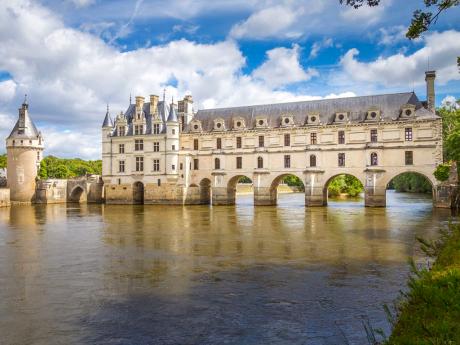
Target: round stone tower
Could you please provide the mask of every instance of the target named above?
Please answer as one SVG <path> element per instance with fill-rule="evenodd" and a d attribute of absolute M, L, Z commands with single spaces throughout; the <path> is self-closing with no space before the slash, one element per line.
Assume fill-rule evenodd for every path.
<path fill-rule="evenodd" d="M 6 140 L 7 154 L 7 184 L 10 189 L 10 196 L 11 202 L 30 203 L 34 201 L 36 186 L 36 177 L 37 177 L 44 146 L 42 135 L 37 129 L 28 114 L 28 104 L 26 98 L 19 111 L 19 117 L 12 131 Z"/>

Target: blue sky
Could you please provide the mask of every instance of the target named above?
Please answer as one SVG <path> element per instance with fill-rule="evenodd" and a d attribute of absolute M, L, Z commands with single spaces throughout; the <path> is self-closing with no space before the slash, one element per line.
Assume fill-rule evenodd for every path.
<path fill-rule="evenodd" d="M 0 3 L 0 132 L 5 137 L 17 118 L 17 110 L 26 92 L 29 98 L 31 115 L 43 133 L 47 144 L 47 153 L 69 157 L 98 158 L 100 154 L 100 125 L 108 102 L 113 116 L 127 107 L 130 93 L 137 95 L 161 94 L 166 87 L 168 97 L 176 98 L 192 93 L 195 109 L 214 107 L 408 91 L 414 90 L 421 99 L 425 98 L 424 71 L 428 68 L 437 70 L 437 104 L 449 95 L 460 99 L 460 77 L 455 58 L 460 52 L 460 6 L 445 13 L 427 34 L 415 41 L 407 40 L 404 35 L 414 9 L 423 5 L 421 0 L 382 0 L 381 6 L 356 10 L 340 5 L 338 0 L 287 0 L 283 1 L 233 0 L 212 1 L 200 0 L 153 1 L 149 0 L 7 0 Z"/>

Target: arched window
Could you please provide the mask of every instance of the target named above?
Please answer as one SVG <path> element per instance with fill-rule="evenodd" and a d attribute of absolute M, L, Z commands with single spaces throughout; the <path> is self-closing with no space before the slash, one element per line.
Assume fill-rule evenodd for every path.
<path fill-rule="evenodd" d="M 257 168 L 262 169 L 263 167 L 263 159 L 262 157 L 258 157 L 257 160 Z"/>
<path fill-rule="evenodd" d="M 310 155 L 310 167 L 316 167 L 317 164 L 316 160 L 316 156 L 314 155 Z"/>
<path fill-rule="evenodd" d="M 373 152 L 370 157 L 371 162 L 371 166 L 377 166 L 378 164 L 378 158 L 377 153 Z"/>
<path fill-rule="evenodd" d="M 215 169 L 220 169 L 220 160 L 219 158 L 215 158 Z"/>

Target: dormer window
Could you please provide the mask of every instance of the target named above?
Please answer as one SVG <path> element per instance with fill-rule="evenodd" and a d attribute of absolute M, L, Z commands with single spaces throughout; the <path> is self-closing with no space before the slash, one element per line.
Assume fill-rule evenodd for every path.
<path fill-rule="evenodd" d="M 284 127 L 290 127 L 294 125 L 295 124 L 293 116 L 287 115 L 289 116 L 282 116 L 281 121 L 281 126 Z"/>
<path fill-rule="evenodd" d="M 401 107 L 401 114 L 400 118 L 410 118 L 414 116 L 415 114 L 415 105 L 411 104 L 406 104 Z"/>
<path fill-rule="evenodd" d="M 233 121 L 233 128 L 237 130 L 244 129 L 245 127 L 245 120 L 242 118 L 235 118 Z"/>
<path fill-rule="evenodd" d="M 307 125 L 318 125 L 320 122 L 319 118 L 319 114 L 309 114 L 307 118 Z"/>
<path fill-rule="evenodd" d="M 257 117 L 256 120 L 256 127 L 259 128 L 267 128 L 268 126 L 268 121 L 266 117 Z"/>
<path fill-rule="evenodd" d="M 346 112 L 337 112 L 335 116 L 335 122 L 342 123 L 347 121 L 348 119 L 348 113 Z"/>
<path fill-rule="evenodd" d="M 214 120 L 214 130 L 219 131 L 224 131 L 225 129 L 225 123 L 223 119 L 218 119 Z"/>
<path fill-rule="evenodd" d="M 119 126 L 118 129 L 118 136 L 125 136 L 125 126 Z"/>
<path fill-rule="evenodd" d="M 201 126 L 201 122 L 197 120 L 195 120 L 191 122 L 191 130 L 194 132 L 200 132 L 202 128 Z"/>
<path fill-rule="evenodd" d="M 369 121 L 378 121 L 380 118 L 380 110 L 376 109 L 369 109 L 371 110 L 367 111 L 366 120 Z"/>

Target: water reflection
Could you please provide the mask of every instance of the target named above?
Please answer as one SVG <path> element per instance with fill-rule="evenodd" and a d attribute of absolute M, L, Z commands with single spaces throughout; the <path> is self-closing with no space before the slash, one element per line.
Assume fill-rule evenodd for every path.
<path fill-rule="evenodd" d="M 432 209 L 431 200 L 422 195 L 393 194 L 388 195 L 388 208 L 364 208 L 362 202 L 330 202 L 327 208 L 304 208 L 302 195 L 280 195 L 278 207 L 253 207 L 250 195 L 239 197 L 237 205 L 230 207 L 135 205 L 137 206 L 73 205 L 23 206 L 0 210 L 0 332 L 6 344 L 95 344 L 210 344 L 227 342 L 232 344 L 287 343 L 364 343 L 366 338 L 362 325 L 363 317 L 388 330 L 381 305 L 394 299 L 405 284 L 408 256 L 414 255 L 416 236 L 435 237 L 437 229 L 449 219 L 449 211 Z"/>

